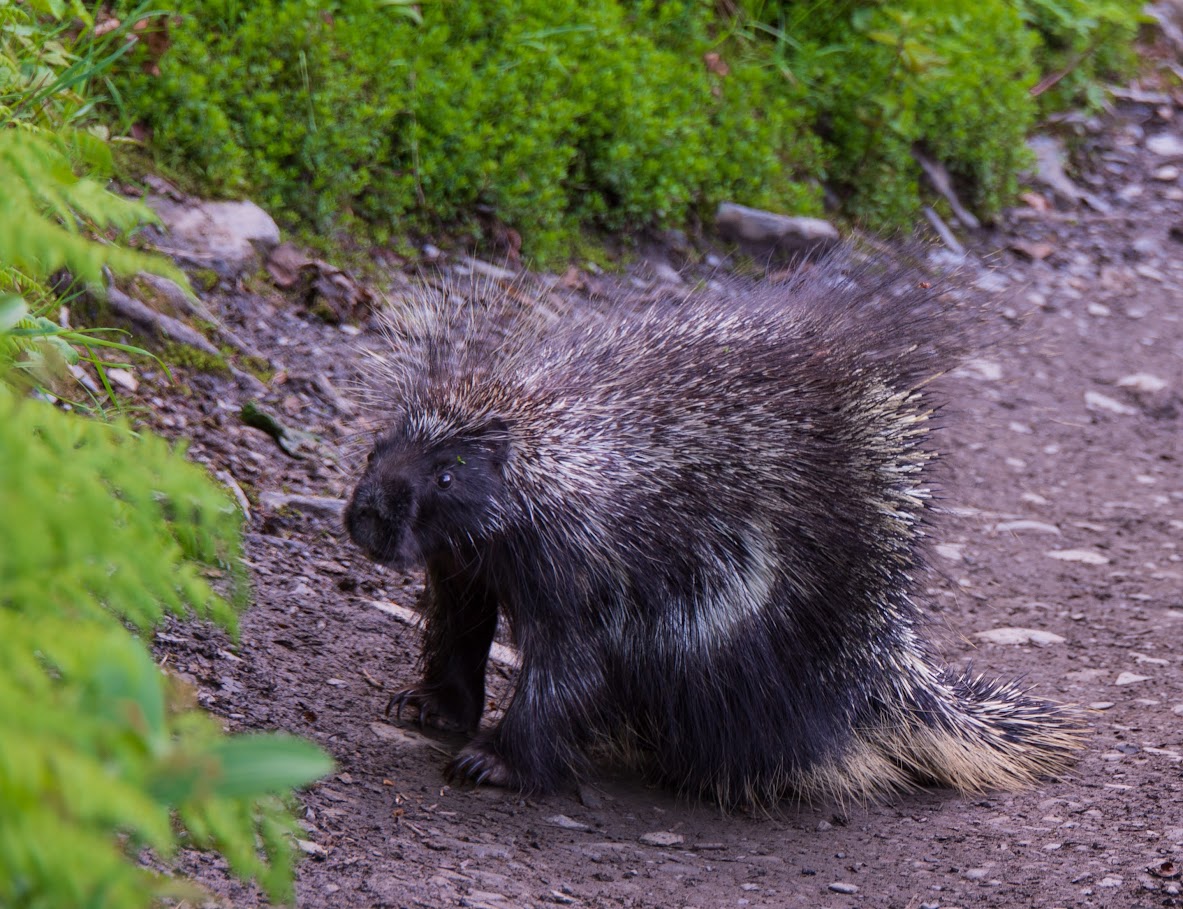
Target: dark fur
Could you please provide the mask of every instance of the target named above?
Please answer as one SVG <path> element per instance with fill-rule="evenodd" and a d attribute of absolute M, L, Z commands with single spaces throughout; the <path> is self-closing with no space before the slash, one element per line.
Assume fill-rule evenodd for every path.
<path fill-rule="evenodd" d="M 448 769 L 451 776 L 545 792 L 583 773 L 596 746 L 613 745 L 675 788 L 725 800 L 774 800 L 792 789 L 808 797 L 866 796 L 913 782 L 941 782 L 970 789 L 1024 782 L 1063 766 L 1076 740 L 1071 716 L 1008 685 L 958 676 L 941 667 L 921 639 L 922 615 L 912 599 L 921 570 L 930 452 L 928 381 L 944 369 L 958 334 L 947 309 L 913 277 L 854 282 L 831 266 L 791 285 L 571 320 L 538 337 L 524 330 L 494 363 L 485 344 L 466 345 L 451 317 L 437 312 L 441 331 L 403 333 L 419 346 L 380 373 L 375 396 L 393 395 L 390 418 L 345 514 L 351 537 L 378 562 L 427 565 L 423 681 L 394 700 L 422 721 L 473 731 L 476 737 Z M 514 696 L 498 726 L 479 732 L 487 655 L 501 614 L 523 658 Z M 480 333 L 479 315 L 464 322 L 463 331 Z"/>

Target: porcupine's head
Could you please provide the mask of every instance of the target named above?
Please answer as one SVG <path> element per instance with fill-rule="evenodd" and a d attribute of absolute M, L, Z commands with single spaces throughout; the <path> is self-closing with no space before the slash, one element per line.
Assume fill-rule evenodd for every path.
<path fill-rule="evenodd" d="M 379 436 L 370 452 L 368 465 L 345 510 L 345 525 L 352 539 L 374 561 L 402 569 L 419 564 L 475 541 L 489 533 L 498 524 L 498 504 L 503 483 L 502 470 L 507 451 L 506 425 L 497 418 L 489 418 L 478 424 L 448 429 L 446 421 L 427 413 L 410 413 L 404 422 Z"/>
<path fill-rule="evenodd" d="M 491 283 L 475 281 L 468 287 L 417 288 L 402 306 L 390 306 L 380 313 L 386 343 L 368 355 L 360 391 L 367 409 L 379 417 L 383 427 L 374 440 L 366 468 L 345 511 L 345 525 L 351 537 L 374 561 L 400 568 L 423 564 L 437 556 L 471 547 L 501 527 L 505 465 L 512 450 L 510 425 L 502 414 L 508 393 L 497 377 L 505 358 L 544 324 L 544 311 L 529 309 L 524 317 L 521 304 L 507 291 Z"/>

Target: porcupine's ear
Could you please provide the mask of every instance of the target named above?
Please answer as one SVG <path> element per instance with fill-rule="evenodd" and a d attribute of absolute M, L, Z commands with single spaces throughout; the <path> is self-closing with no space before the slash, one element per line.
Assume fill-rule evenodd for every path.
<path fill-rule="evenodd" d="M 479 444 L 481 448 L 497 466 L 504 465 L 508 460 L 510 455 L 511 441 L 510 427 L 507 421 L 498 416 L 490 416 L 480 428 L 479 439 Z"/>

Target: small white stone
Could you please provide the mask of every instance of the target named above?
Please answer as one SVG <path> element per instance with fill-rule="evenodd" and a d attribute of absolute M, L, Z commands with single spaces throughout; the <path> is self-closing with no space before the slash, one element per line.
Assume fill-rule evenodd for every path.
<path fill-rule="evenodd" d="M 1063 561 L 1077 562 L 1094 565 L 1101 565 L 1108 564 L 1110 560 L 1105 556 L 1092 550 L 1074 549 L 1070 550 L 1054 550 L 1044 553 L 1049 557 Z"/>
<path fill-rule="evenodd" d="M 1106 306 L 1102 304 L 1093 302 L 1087 305 L 1087 312 L 1091 315 L 1101 317 L 1106 317 L 1111 315 L 1111 310 Z"/>
<path fill-rule="evenodd" d="M 1006 645 L 1016 645 L 1030 643 L 1045 645 L 1063 643 L 1065 638 L 1054 633 L 1037 629 L 1014 627 L 1003 627 L 975 633 L 974 637 L 985 642 Z"/>
<path fill-rule="evenodd" d="M 680 844 L 684 842 L 684 836 L 675 833 L 664 831 L 657 831 L 643 834 L 639 838 L 640 842 L 647 845 L 667 847 Z"/>
<path fill-rule="evenodd" d="M 963 560 L 964 544 L 939 544 L 934 547 L 934 552 L 940 557 L 953 562 L 959 562 Z"/>
<path fill-rule="evenodd" d="M 1122 377 L 1116 384 L 1120 387 L 1132 389 L 1139 392 L 1154 393 L 1162 390 L 1167 387 L 1167 382 L 1161 378 L 1147 373 L 1136 373 Z"/>
<path fill-rule="evenodd" d="M 1116 679 L 1114 683 L 1117 686 L 1124 686 L 1151 679 L 1151 677 L 1137 674 L 1127 671 L 1123 671 Z"/>
<path fill-rule="evenodd" d="M 1110 709 L 1115 706 L 1114 702 L 1098 701 L 1099 702 L 1094 702 L 1088 705 L 1089 709 L 1101 711 Z"/>
<path fill-rule="evenodd" d="M 857 885 L 845 882 L 834 882 L 829 885 L 828 889 L 833 892 L 850 895 L 858 893 L 859 889 Z"/>
<path fill-rule="evenodd" d="M 1098 887 L 1109 888 L 1114 888 L 1122 886 L 1124 882 L 1121 877 L 1111 876 L 1106 876 L 1098 882 Z"/>
<path fill-rule="evenodd" d="M 590 829 L 588 825 L 577 821 L 567 816 L 560 814 L 547 818 L 547 822 L 553 825 L 564 829 L 575 830 L 586 830 Z"/>
<path fill-rule="evenodd" d="M 106 369 L 106 376 L 116 385 L 128 393 L 135 393 L 138 388 L 139 382 L 136 376 L 128 370 L 115 367 L 110 367 Z"/>
<path fill-rule="evenodd" d="M 1173 182 L 1178 179 L 1180 172 L 1179 168 L 1172 165 L 1164 165 L 1154 170 L 1152 175 L 1155 180 L 1166 182 Z"/>
<path fill-rule="evenodd" d="M 1163 133 L 1149 137 L 1146 141 L 1146 147 L 1151 153 L 1164 157 L 1183 157 L 1183 139 L 1171 133 Z"/>
<path fill-rule="evenodd" d="M 974 358 L 966 361 L 956 372 L 957 375 L 988 381 L 996 381 L 1002 378 L 1003 370 L 1000 363 L 982 358 Z"/>
<path fill-rule="evenodd" d="M 1049 534 L 1060 535 L 1061 531 L 1053 524 L 1031 520 L 1016 520 L 998 523 L 993 529 L 997 532 L 1009 533 L 1028 532 L 1045 533 Z"/>
<path fill-rule="evenodd" d="M 1132 415 L 1137 413 L 1137 409 L 1110 397 L 1094 391 L 1089 391 L 1084 394 L 1085 406 L 1093 410 L 1102 410 L 1122 415 Z"/>

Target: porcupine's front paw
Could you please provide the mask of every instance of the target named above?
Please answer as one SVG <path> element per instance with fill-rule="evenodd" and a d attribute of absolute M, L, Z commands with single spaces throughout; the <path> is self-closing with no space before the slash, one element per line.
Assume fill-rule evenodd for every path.
<path fill-rule="evenodd" d="M 393 710 L 397 719 L 402 720 L 404 709 L 419 727 L 431 727 L 447 731 L 472 732 L 479 721 L 479 715 L 473 716 L 471 711 L 447 697 L 438 687 L 425 683 L 418 686 L 404 689 L 394 694 L 387 703 L 386 712 L 388 717 Z"/>
<path fill-rule="evenodd" d="M 507 762 L 495 752 L 490 741 L 483 736 L 476 739 L 461 751 L 446 768 L 445 775 L 448 781 L 458 783 L 470 782 L 476 785 L 494 785 L 504 787 L 515 787 L 515 775 Z"/>

